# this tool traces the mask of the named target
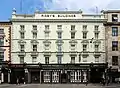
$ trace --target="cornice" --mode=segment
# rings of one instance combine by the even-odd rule
[[[12,22],[107,22],[107,19],[11,19]]]

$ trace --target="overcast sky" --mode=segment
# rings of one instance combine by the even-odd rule
[[[7,20],[11,17],[12,9],[16,7],[17,13],[22,13],[26,14],[30,13],[28,14],[34,13],[35,10],[38,9],[41,11],[56,10],[65,10],[63,11],[67,10],[70,11],[68,10],[73,10],[77,11],[81,9],[84,13],[94,13],[99,12],[104,9],[104,10],[113,9],[118,9],[116,10],[120,9],[120,0],[0,0],[0,20]]]

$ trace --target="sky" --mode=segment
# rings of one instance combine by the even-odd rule
[[[55,10],[60,11],[72,11],[70,10],[79,11],[80,9],[84,12],[82,13],[98,13],[102,10],[111,10],[115,9],[119,10],[120,8],[120,0],[0,0],[0,21],[5,21],[10,19],[11,17],[12,12],[13,8],[15,8],[17,12],[17,14],[33,14],[35,11],[37,9],[42,12],[43,11],[57,11]]]

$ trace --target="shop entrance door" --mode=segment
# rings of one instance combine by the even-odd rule
[[[62,73],[61,76],[61,83],[67,83],[67,74],[66,73]]]

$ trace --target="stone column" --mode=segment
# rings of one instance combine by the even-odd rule
[[[88,73],[88,83],[90,83],[90,74],[91,70],[89,68]]]
[[[5,74],[1,73],[1,81],[3,84],[4,80],[4,75]]]
[[[41,69],[40,71],[40,85],[41,83]]]
[[[31,83],[31,74],[29,70],[28,73],[28,83]]]
[[[8,83],[10,83],[10,78],[11,70],[8,70]]]

